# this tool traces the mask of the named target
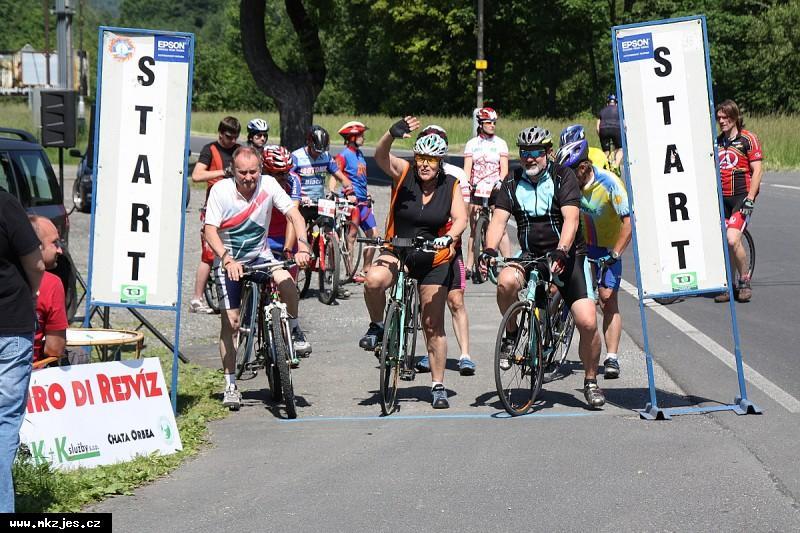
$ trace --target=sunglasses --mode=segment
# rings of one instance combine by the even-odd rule
[[[267,138],[267,134],[265,133],[254,133],[252,138],[259,137]]]
[[[418,155],[414,155],[414,159],[417,165],[422,165],[420,164],[426,163],[430,166],[437,166],[439,163],[439,158],[434,156]]]
[[[519,153],[521,159],[533,158],[537,158],[541,157],[546,154],[546,149],[536,149],[534,150],[520,150]]]

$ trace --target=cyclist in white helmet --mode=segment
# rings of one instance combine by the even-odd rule
[[[487,230],[486,247],[479,261],[485,265],[499,255],[496,250],[509,219],[513,216],[517,226],[519,243],[523,253],[538,257],[546,254],[552,262],[552,273],[558,275],[563,285],[557,288],[574,315],[577,329],[580,333],[579,355],[584,367],[584,397],[591,408],[601,407],[605,402],[604,394],[597,384],[597,375],[601,348],[598,332],[593,289],[585,242],[579,229],[580,221],[581,190],[574,170],[551,161],[552,141],[549,130],[536,126],[521,130],[517,138],[522,168],[516,169],[513,175],[504,181],[497,198],[495,213]],[[529,273],[516,265],[504,267],[498,277],[497,299],[500,312],[504,313],[518,298],[518,294],[525,284]],[[502,349],[506,354],[514,350],[516,330],[508,329],[502,343]],[[515,325],[510,321],[509,329]]]
[[[414,159],[412,163],[391,154],[390,149],[394,139],[411,137],[411,132],[421,127],[417,117],[409,116],[396,122],[380,140],[375,150],[375,159],[380,168],[393,179],[393,191],[388,218],[385,237],[420,238],[433,241],[435,252],[412,252],[406,262],[409,275],[418,281],[422,321],[431,368],[433,409],[449,408],[444,382],[447,347],[444,326],[444,311],[450,286],[455,282],[451,262],[455,256],[455,243],[466,228],[468,216],[457,178],[445,174],[442,163],[447,151],[447,143],[439,135],[431,134],[420,137],[414,145]],[[385,291],[393,284],[399,265],[398,256],[384,250],[367,273],[365,284],[365,299],[371,322],[368,330],[358,345],[367,350],[373,350],[382,342],[384,326]]]
[[[258,149],[264,149],[268,139],[269,125],[266,120],[259,118],[253,118],[247,125],[247,130],[248,134],[247,141],[248,145]]]

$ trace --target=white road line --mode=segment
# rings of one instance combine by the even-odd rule
[[[672,311],[652,301],[652,305],[646,304],[650,309],[672,324],[680,331],[685,334],[735,372],[736,370],[735,356],[715,341],[703,333]],[[800,413],[800,401],[785,391],[748,365],[743,363],[746,380],[759,389],[790,412],[795,413]],[[638,300],[638,289],[623,279],[622,289]]]
[[[791,189],[796,190],[800,190],[800,186],[785,185],[779,184],[768,184],[773,187]]]

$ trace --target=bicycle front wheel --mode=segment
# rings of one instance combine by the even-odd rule
[[[404,334],[404,349],[403,366],[402,370],[406,378],[413,379],[415,373],[414,364],[417,335],[419,319],[419,311],[417,281],[412,278],[407,278],[407,285],[405,289],[404,302],[405,315]]]
[[[207,304],[216,314],[220,313],[218,294],[216,288],[216,276],[213,269],[207,280],[204,290],[204,296]]]
[[[335,232],[329,232],[325,238],[324,260],[319,273],[319,293],[318,297],[321,302],[327,305],[331,305],[336,299],[340,281],[339,241]]]
[[[489,222],[489,217],[483,212],[478,218],[475,225],[475,230],[473,238],[473,259],[475,267],[474,266],[472,277],[473,281],[477,283],[482,283],[486,281],[486,275],[482,274],[480,270],[477,266],[478,258],[483,251],[485,243],[486,232]]]
[[[270,326],[272,334],[272,342],[274,350],[274,364],[276,365],[280,379],[287,416],[290,419],[295,419],[297,415],[290,365],[289,355],[287,343],[291,341],[291,336],[287,338],[288,330],[288,326],[283,328],[283,323],[281,317],[281,310],[274,306],[270,311]]]
[[[542,344],[540,323],[534,315],[531,301],[519,301],[512,304],[503,316],[497,336],[495,352],[495,379],[497,391],[503,406],[507,412],[513,416],[523,415],[530,411],[541,388],[543,375]],[[515,333],[508,334],[513,341],[506,350],[502,350],[508,327]]]
[[[242,288],[240,310],[240,325],[238,333],[236,356],[236,368],[235,373],[237,379],[241,379],[246,369],[249,369],[253,352],[254,339],[256,334],[258,293],[251,283],[244,283]],[[250,370],[251,376],[255,375],[255,371]]]
[[[547,371],[552,374],[556,372],[565,361],[571,345],[575,327],[574,317],[561,296],[560,293],[556,293],[550,301],[551,324],[553,344],[553,348],[547,360]]]
[[[386,308],[384,336],[380,356],[380,402],[383,415],[391,415],[397,408],[397,394],[403,348],[401,344],[401,330],[403,326],[401,323],[400,308],[397,302],[390,302]]]
[[[742,245],[745,251],[746,257],[746,264],[748,267],[748,272],[744,273],[748,279],[752,279],[754,272],[756,255],[753,237],[746,227],[743,232],[742,241]]]

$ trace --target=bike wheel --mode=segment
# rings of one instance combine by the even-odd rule
[[[415,369],[414,365],[416,344],[419,319],[419,307],[418,300],[417,281],[409,278],[405,290],[404,307],[406,312],[404,328],[404,352],[402,374],[405,379],[412,380],[415,374]]]
[[[495,352],[495,379],[497,391],[503,406],[507,412],[513,416],[525,415],[530,410],[541,388],[543,375],[542,340],[539,320],[531,316],[533,309],[530,301],[521,301],[513,303],[503,316],[497,336]],[[517,329],[513,348],[509,354],[502,353],[502,346],[507,324],[515,324]]]
[[[319,270],[319,293],[318,297],[321,302],[327,305],[331,305],[336,299],[340,281],[339,240],[335,232],[328,232],[325,238],[324,249],[324,267]]]
[[[391,415],[397,408],[397,394],[401,363],[402,352],[403,348],[400,341],[402,325],[399,305],[395,302],[390,302],[387,307],[384,336],[380,356],[380,402],[383,415]]]
[[[253,352],[254,339],[256,334],[258,293],[251,283],[244,283],[242,289],[240,309],[240,325],[238,335],[236,355],[236,378],[240,379],[250,363]]]
[[[489,218],[485,213],[481,213],[476,222],[475,226],[475,230],[473,238],[473,259],[475,267],[473,270],[472,279],[474,283],[482,283],[486,281],[487,276],[481,273],[480,269],[477,266],[478,258],[484,249],[486,233],[489,222]]]
[[[743,232],[742,247],[743,245],[747,259],[748,271],[746,275],[751,281],[754,273],[756,255],[753,237],[747,229],[746,227]]]
[[[270,324],[267,335],[270,337],[265,340],[264,345],[265,353],[265,364],[269,387],[270,387],[270,396],[272,401],[279,402],[282,397],[282,388],[279,369],[277,362],[278,360],[275,344],[272,340],[273,332]],[[270,314],[270,321],[272,319]]]
[[[220,313],[218,294],[216,288],[216,276],[215,271],[213,268],[207,280],[204,290],[204,296],[207,304],[216,314]]]
[[[341,273],[342,278],[341,283],[346,283],[352,281],[353,277],[358,271],[362,258],[363,243],[361,243],[356,240],[353,244],[351,248],[347,239],[348,234],[355,228],[356,234],[356,239],[363,238],[364,234],[360,227],[348,221],[346,224],[341,224],[337,229],[339,244],[339,248],[341,263]]]
[[[552,374],[556,372],[565,361],[570,348],[575,328],[575,324],[574,317],[559,292],[551,300],[550,307],[553,348],[547,359],[546,371]]]
[[[274,363],[277,368],[280,380],[286,412],[289,419],[295,419],[297,415],[290,365],[287,343],[291,343],[291,338],[288,334],[288,327],[283,327],[280,308],[274,307],[270,310],[270,327],[272,335],[271,339],[274,352]]]

